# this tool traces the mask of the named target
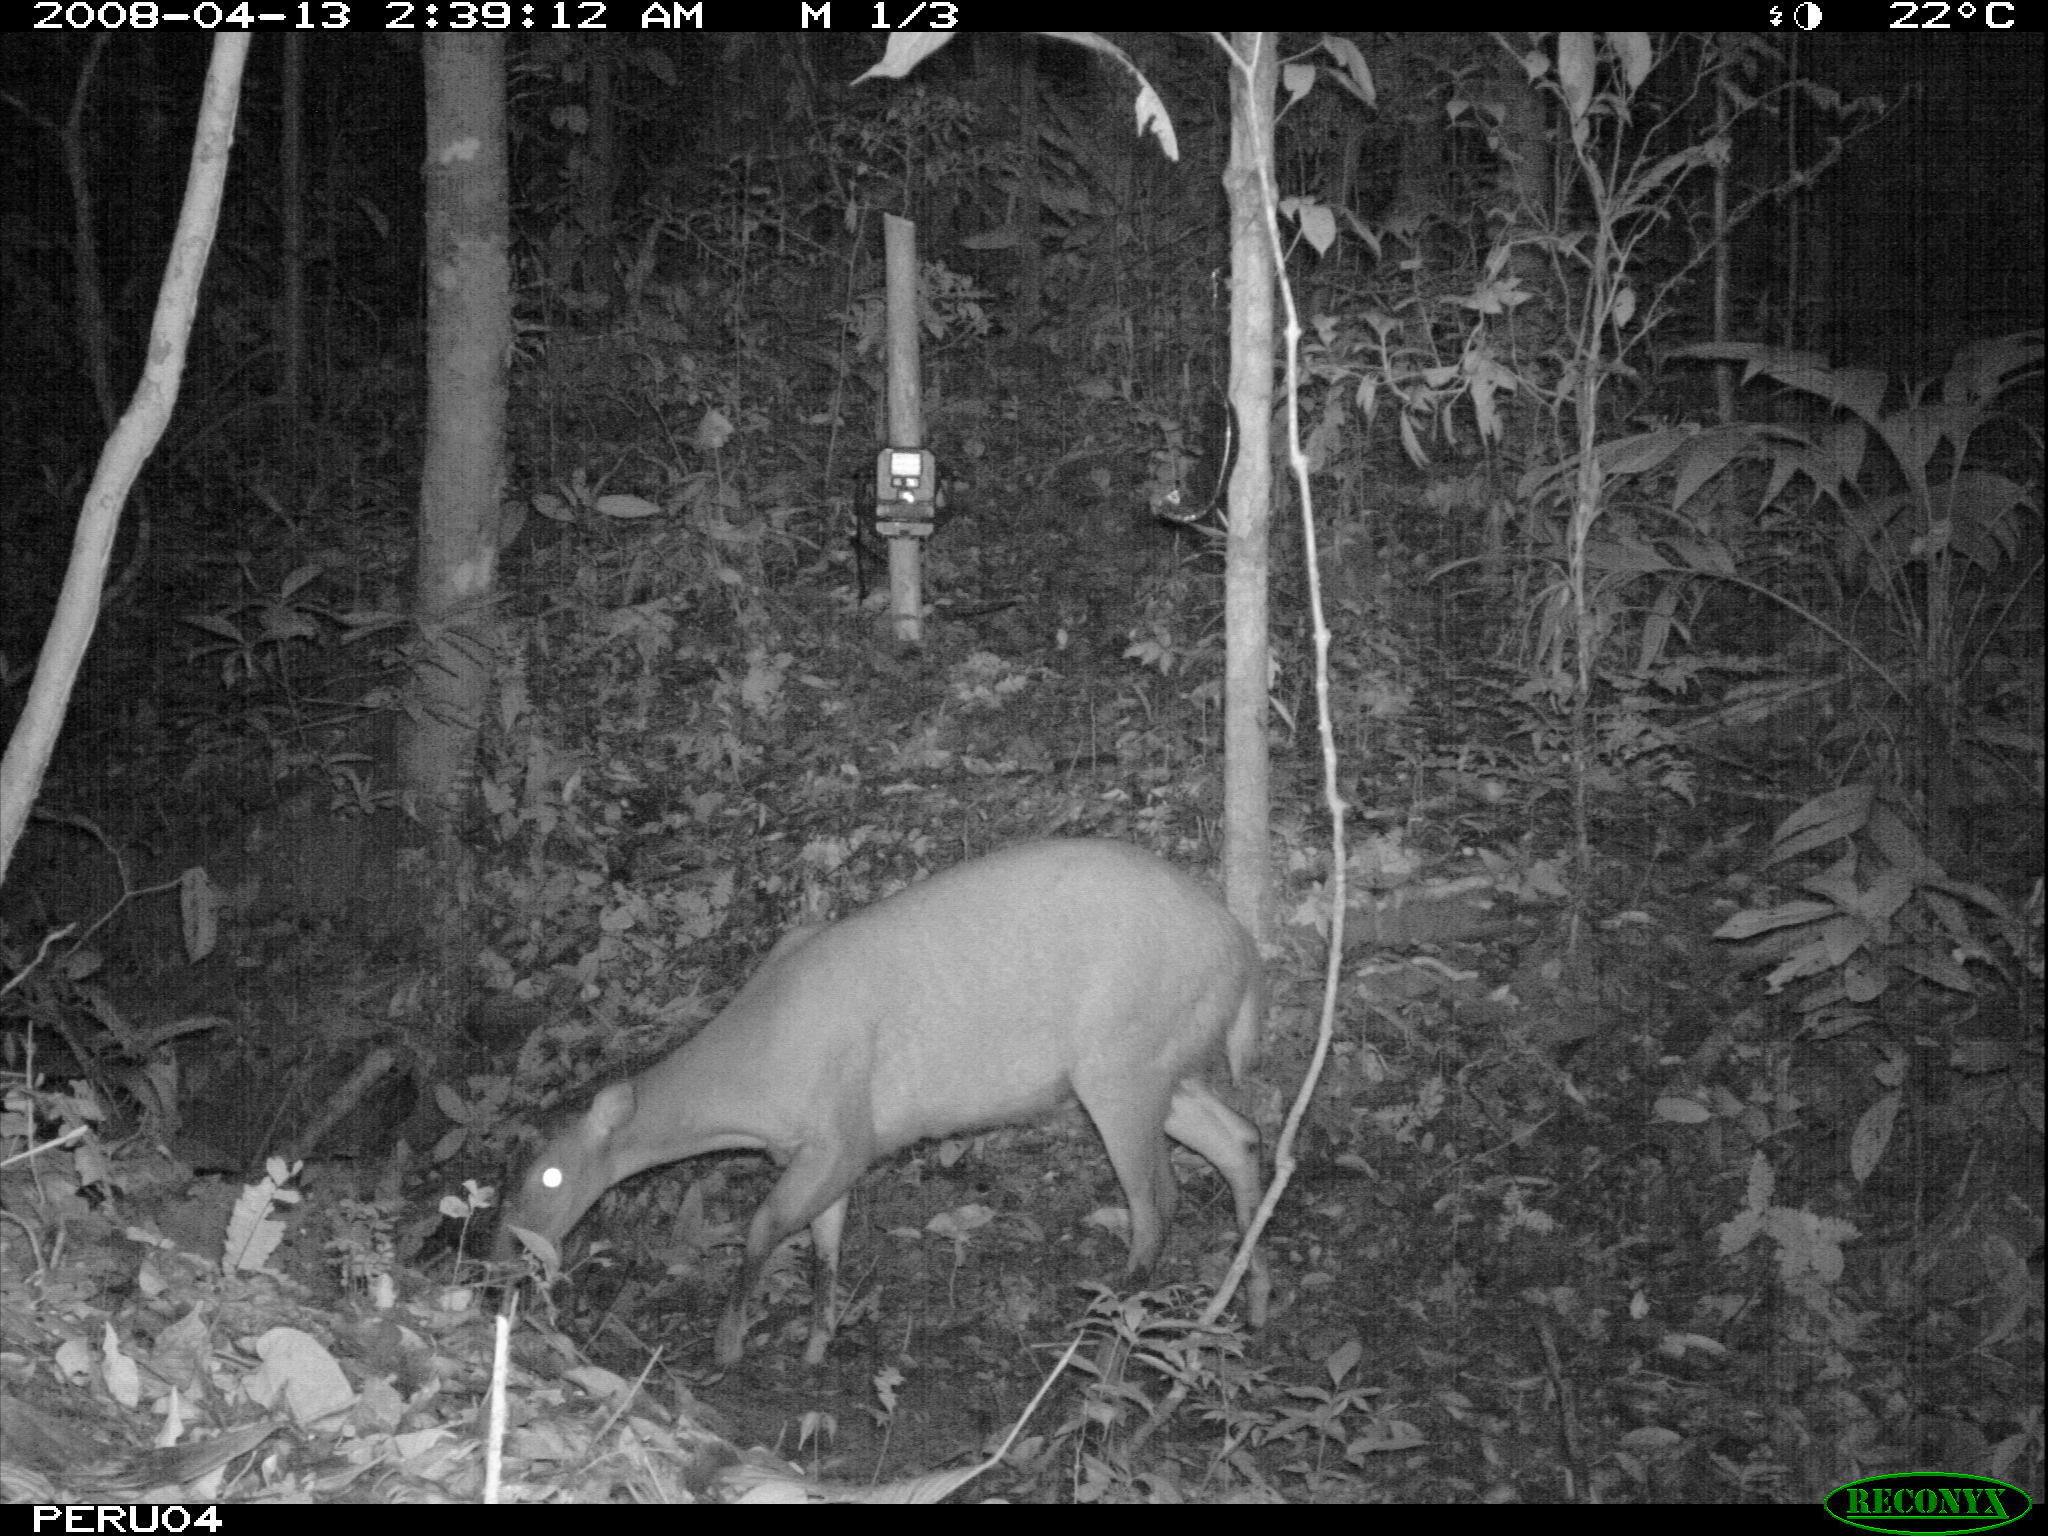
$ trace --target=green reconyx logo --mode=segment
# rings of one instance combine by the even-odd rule
[[[2029,1494],[2007,1483],[1967,1474],[1918,1472],[1867,1477],[1838,1487],[1825,1498],[1823,1507],[1844,1523],[1867,1531],[1932,1536],[1959,1536],[1963,1533],[1990,1530],[2019,1520],[2032,1506]]]

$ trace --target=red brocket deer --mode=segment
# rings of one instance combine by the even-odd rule
[[[1240,1231],[1247,1230],[1261,1193],[1257,1128],[1218,1099],[1201,1075],[1219,1053],[1239,1079],[1257,1047],[1263,1001],[1254,942],[1215,896],[1173,865],[1140,849],[1110,841],[1068,840],[1023,844],[956,866],[830,925],[795,929],[783,937],[725,1010],[671,1056],[636,1078],[609,1086],[539,1155],[505,1209],[497,1251],[510,1256],[515,1226],[559,1243],[610,1186],[649,1167],[724,1149],[764,1149],[783,1171],[749,1226],[743,1263],[716,1336],[716,1358],[729,1365],[742,1354],[749,1302],[777,1245],[809,1223],[817,1261],[817,1317],[806,1356],[823,1360],[848,1190],[873,1162],[919,1140],[1032,1119],[1077,1098],[1097,1128],[1129,1204],[1129,1271],[1148,1269],[1163,1244],[1177,1195],[1165,1138],[1172,1137],[1212,1162],[1230,1186]],[[1266,1270],[1254,1266],[1251,1312],[1262,1321]]]

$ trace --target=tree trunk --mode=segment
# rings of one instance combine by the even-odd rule
[[[1261,193],[1260,165],[1271,163],[1278,70],[1278,34],[1238,33],[1231,40],[1238,57],[1255,61],[1249,76],[1234,68],[1231,77],[1231,154],[1225,178],[1231,212],[1230,402],[1237,419],[1239,448],[1229,481],[1225,579],[1226,689],[1225,711],[1224,876],[1233,911],[1256,937],[1263,936],[1269,885],[1270,762],[1267,738],[1269,649],[1267,629],[1272,486],[1271,425],[1273,410],[1274,272]]]
[[[469,768],[496,657],[497,641],[492,611],[500,500],[504,476],[510,318],[503,38],[481,35],[427,39],[424,49],[426,109],[427,400],[426,445],[422,474],[416,619],[423,639],[401,758],[404,783],[428,823],[444,825]]]

